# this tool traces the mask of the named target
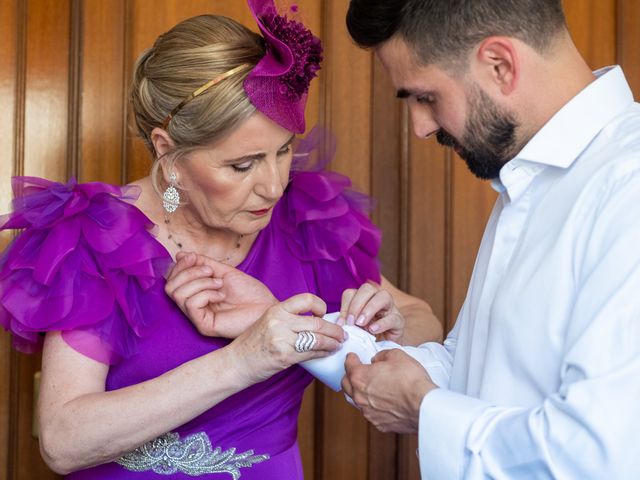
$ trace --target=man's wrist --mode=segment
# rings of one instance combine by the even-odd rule
[[[429,381],[425,378],[426,379],[421,380],[416,387],[412,389],[413,396],[411,404],[412,404],[412,409],[414,425],[415,430],[417,433],[419,426],[420,409],[425,396],[427,395],[432,391],[438,388],[436,385]]]

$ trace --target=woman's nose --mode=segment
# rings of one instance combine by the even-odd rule
[[[284,187],[286,180],[281,177],[289,172],[283,172],[279,167],[278,163],[275,159],[263,162],[263,167],[260,178],[256,185],[256,193],[265,198],[271,200],[276,200],[280,198],[284,191]]]

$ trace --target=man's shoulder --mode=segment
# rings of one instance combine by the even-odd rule
[[[612,149],[619,149],[622,154],[626,153],[632,156],[640,152],[640,103],[634,102],[625,111],[615,118],[607,125],[603,131],[605,137],[603,140],[609,142]]]

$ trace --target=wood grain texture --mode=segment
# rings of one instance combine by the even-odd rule
[[[24,74],[18,77],[25,83],[17,89],[24,92],[24,106],[17,109],[24,108],[24,146],[21,150],[24,156],[20,169],[27,175],[41,176],[59,181],[66,181],[68,174],[69,145],[70,79],[71,2],[67,0],[31,0],[23,3],[24,12],[19,21],[26,34]],[[12,446],[10,451],[12,467],[9,478],[17,480],[60,478],[49,470],[40,457],[37,441],[31,435],[33,415],[33,376],[40,366],[40,357],[11,353],[12,414],[13,418]]]
[[[451,186],[451,203],[448,221],[450,230],[448,262],[449,278],[447,331],[453,327],[455,320],[465,298],[474,263],[486,223],[496,198],[496,194],[488,182],[477,179],[471,174],[463,160],[453,154],[451,162],[451,177],[449,181]]]
[[[591,67],[595,69],[616,63],[616,35],[617,17],[616,12],[617,0],[563,0],[568,26],[576,45]]]
[[[636,0],[618,0],[618,9],[617,20],[618,24],[617,35],[617,62],[621,65],[624,70],[637,102],[640,98],[640,1]]]
[[[2,31],[2,42],[0,42],[0,97],[2,105],[0,109],[0,133],[0,212],[8,211],[11,198],[11,188],[10,179],[15,167],[16,129],[16,109],[17,101],[16,97],[18,62],[17,54],[18,42],[18,0],[0,0],[0,31]],[[1,232],[0,237],[0,250],[8,240],[9,232]]]
[[[58,181],[66,181],[67,173],[69,102],[69,71],[70,23],[71,13],[69,0],[28,0],[27,5],[27,21],[26,25],[27,37],[25,92],[24,163],[24,174],[39,176]]]
[[[125,0],[111,0],[107,2],[100,0],[86,0],[82,3],[81,16],[81,36],[80,83],[78,87],[82,101],[79,111],[79,133],[78,177],[81,182],[101,181],[120,185],[123,175],[122,166],[124,119],[127,90],[124,77],[124,24]]]
[[[202,13],[219,13],[236,19],[257,30],[245,1],[209,0],[0,0],[0,100],[3,107],[0,111],[0,208],[6,212],[10,196],[9,177],[16,172],[63,180],[76,171],[82,181],[127,182],[147,175],[151,164],[148,152],[128,128],[130,121],[126,96],[135,59],[157,36],[181,20]],[[325,41],[325,62],[318,81],[313,82],[306,114],[309,128],[320,121],[336,135],[339,149],[331,167],[350,176],[357,188],[376,197],[373,219],[384,231],[381,259],[384,274],[395,283],[429,302],[447,330],[452,327],[464,297],[477,248],[496,194],[487,183],[473,178],[463,161],[435,143],[414,138],[403,103],[398,101],[385,73],[372,54],[354,47],[343,25],[349,0],[299,0],[302,20]],[[307,480],[413,480],[419,478],[416,437],[379,434],[342,397],[317,384],[306,391],[299,422],[299,442]],[[0,390],[0,480],[57,479],[40,460],[37,444],[31,435],[33,373],[39,368],[39,356],[27,357],[10,351],[8,335],[0,331],[0,384],[9,386]],[[640,2],[633,0],[565,0],[568,23],[578,47],[593,68],[620,62],[637,96],[640,92],[640,28]],[[6,245],[9,235],[0,233],[0,249]],[[283,7],[294,2],[276,0]]]
[[[0,102],[3,106],[0,110],[0,125],[2,125],[0,139],[0,212],[8,212],[11,196],[11,186],[10,179],[16,166],[16,144],[19,140],[16,127],[17,115],[18,55],[19,36],[18,29],[19,11],[18,0],[0,0],[0,29],[3,33],[3,40],[0,44]],[[14,435],[17,429],[13,428],[13,405],[11,369],[11,340],[9,334],[0,329],[0,399],[0,480],[8,480],[14,465],[13,448],[15,444]],[[0,237],[0,251],[4,249],[10,240],[10,232],[1,232]]]
[[[402,137],[402,103],[397,99],[389,78],[379,60],[374,55],[372,75],[371,122],[371,194],[374,199],[373,221],[383,232],[381,249],[379,257],[381,262],[383,275],[394,284],[402,287],[406,282],[406,272],[404,260],[408,249],[407,225],[409,220],[407,189],[403,185],[404,178],[408,165],[408,157]],[[392,434],[382,434],[369,425],[368,449],[369,453],[368,479],[384,480],[397,477],[398,437]]]
[[[326,0],[324,9],[322,29],[326,61],[322,74],[324,94],[322,118],[324,123],[337,138],[338,148],[332,168],[349,176],[358,190],[368,192],[371,184],[370,156],[371,152],[371,76],[372,62],[370,53],[360,50],[348,40],[344,19],[348,0]],[[322,461],[316,468],[316,478],[323,479],[335,478],[366,479],[368,470],[367,423],[358,411],[345,402],[343,396],[322,387]]]

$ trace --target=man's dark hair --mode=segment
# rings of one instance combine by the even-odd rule
[[[456,63],[467,52],[483,39],[493,35],[509,36],[519,39],[540,52],[544,52],[558,33],[566,26],[561,0],[351,0],[346,20],[348,29],[353,39],[362,47],[376,47],[397,35],[413,49],[423,64],[439,64]]]

